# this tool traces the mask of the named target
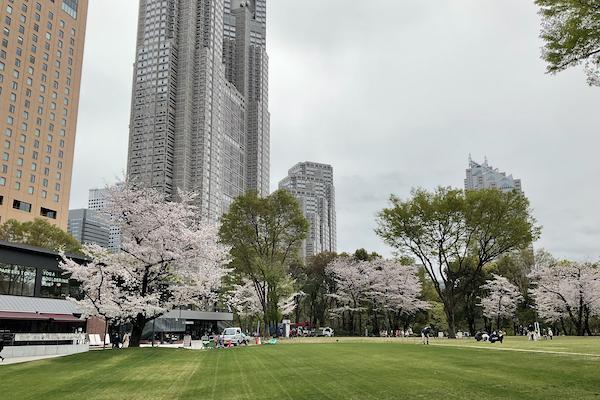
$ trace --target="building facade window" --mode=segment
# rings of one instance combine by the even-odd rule
[[[62,10],[64,11],[73,18],[76,19],[77,17],[78,0],[63,0],[62,3]]]
[[[34,296],[36,273],[36,269],[34,268],[16,265],[2,264],[0,262],[0,294],[7,295],[30,296]]]
[[[41,279],[41,289],[40,296],[48,298],[64,298],[68,297],[79,298],[79,287],[75,281],[64,277],[62,273],[58,271],[43,269]]]
[[[14,200],[13,203],[13,209],[15,209],[27,212],[31,212],[31,207],[33,206],[29,203],[17,200]]]

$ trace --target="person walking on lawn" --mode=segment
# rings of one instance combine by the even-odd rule
[[[429,336],[431,335],[432,331],[432,329],[428,326],[427,326],[423,328],[421,332],[422,341],[424,345],[429,345]]]

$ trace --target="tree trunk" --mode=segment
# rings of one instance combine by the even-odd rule
[[[584,329],[585,333],[589,336],[593,336],[592,335],[590,327],[589,322],[590,314],[589,309],[586,305],[584,313]]]
[[[563,332],[566,337],[568,334],[568,333],[565,326],[564,319],[562,318],[560,318],[560,321]]]
[[[375,308],[376,307],[374,307],[372,315],[372,319],[373,335],[375,336],[379,334],[380,330],[378,319],[378,314]]]
[[[301,311],[300,306],[301,302],[302,301],[298,300],[296,305],[295,314],[295,322],[300,322],[300,317]]]
[[[448,327],[448,337],[452,339],[456,339],[456,331],[455,318],[454,311],[453,307],[448,306],[444,306],[447,319]]]
[[[129,347],[139,347],[143,331],[145,324],[149,321],[142,314],[138,314],[132,323],[132,334],[131,334]]]
[[[475,321],[475,319],[473,315],[469,315],[467,319],[467,321],[469,328],[469,332],[472,337],[476,332]]]

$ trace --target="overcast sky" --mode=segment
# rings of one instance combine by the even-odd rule
[[[333,0],[269,0],[268,5],[268,48],[270,59],[271,158],[271,186],[272,190],[296,161],[313,161],[333,164],[337,194],[338,248],[349,251],[362,247],[389,255],[391,250],[373,233],[376,213],[385,206],[391,192],[405,198],[413,187],[432,189],[439,185],[462,187],[469,153],[478,161],[487,156],[491,164],[520,178],[544,233],[536,247],[544,247],[559,256],[585,260],[600,258],[600,214],[598,205],[600,194],[600,88],[587,87],[583,71],[576,69],[554,76],[545,75],[545,64],[539,59],[541,43],[538,38],[540,23],[533,1],[513,0],[375,0],[365,1]],[[71,202],[71,208],[86,207],[89,188],[103,186],[116,180],[126,168],[132,70],[134,58],[138,0],[92,0],[90,4]]]

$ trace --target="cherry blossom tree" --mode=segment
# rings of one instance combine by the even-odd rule
[[[91,261],[83,265],[66,262],[62,263],[65,270],[81,281],[85,301],[91,304],[97,303],[101,310],[105,308],[122,320],[132,324],[131,346],[138,346],[145,324],[177,307],[194,305],[204,307],[215,302],[223,278],[228,272],[228,248],[218,242],[218,227],[214,223],[199,219],[199,211],[194,204],[195,194],[178,192],[178,201],[169,201],[164,194],[148,188],[136,188],[128,182],[108,189],[106,212],[108,217],[122,228],[122,249],[119,253],[95,252],[90,248]],[[101,292],[103,296],[94,295],[93,291]],[[104,282],[107,277],[110,283]]]
[[[536,264],[530,276],[534,283],[534,287],[529,291],[535,300],[538,313],[544,320],[561,323],[564,332],[567,333],[565,322],[570,322],[575,329],[577,335],[582,336],[586,333],[591,334],[589,326],[589,318],[600,315],[600,265],[586,262],[560,261],[547,254],[536,259]]]
[[[501,320],[505,318],[511,318],[515,316],[518,305],[523,299],[518,287],[514,285],[506,278],[500,275],[492,274],[493,279],[489,280],[482,286],[482,290],[488,294],[481,299],[480,307],[482,307],[484,316],[491,319],[496,320],[497,329],[500,329]]]
[[[368,310],[373,312],[373,324],[374,330],[378,330],[378,313],[394,313],[398,315],[412,315],[420,310],[428,308],[428,304],[419,299],[421,292],[421,284],[417,275],[417,267],[403,266],[394,261],[379,259],[368,261],[362,261],[347,257],[339,257],[327,266],[326,271],[333,279],[335,289],[329,296],[335,300],[336,305],[330,312],[335,316],[348,319],[350,329],[356,332],[356,325],[361,326],[361,314]]]
[[[91,261],[83,267],[77,262],[70,258],[66,257],[64,253],[61,254],[62,259],[61,266],[63,270],[70,274],[70,278],[80,282],[80,288],[83,299],[70,299],[85,311],[89,315],[95,315],[103,318],[105,322],[105,329],[103,341],[106,348],[106,335],[109,323],[112,321],[121,319],[122,315],[121,309],[118,302],[118,292],[115,280],[116,276],[111,265],[104,264],[104,262],[109,254],[108,250],[97,245],[88,245],[83,247],[83,255]]]
[[[253,283],[251,280],[247,279],[240,284],[234,285],[228,296],[226,301],[230,308],[240,316],[244,317],[257,315],[262,312],[262,307]]]
[[[370,277],[373,273],[371,263],[364,261],[358,261],[348,257],[341,257],[336,259],[326,267],[326,273],[333,278],[335,289],[329,296],[334,300],[335,305],[331,310],[332,315],[343,320],[347,317],[349,328],[352,332],[356,333],[356,318],[358,315],[358,328],[361,328],[360,313],[366,311],[365,303],[368,298],[370,286]]]
[[[281,299],[278,304],[278,307],[282,315],[286,316],[290,315],[296,311],[300,305],[301,301],[306,295],[303,291],[299,291],[294,293],[287,297]]]
[[[394,315],[397,317],[406,317],[415,315],[419,311],[424,310],[429,308],[429,303],[420,299],[422,286],[418,276],[418,270],[417,266],[402,265],[396,261],[390,260],[378,259],[370,262],[374,268],[371,290],[374,301],[378,306],[374,309],[383,311],[386,315]]]

